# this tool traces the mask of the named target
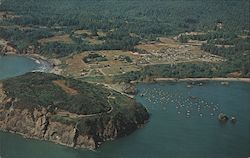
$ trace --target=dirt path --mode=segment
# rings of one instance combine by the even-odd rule
[[[88,117],[92,117],[97,116],[104,113],[110,114],[113,110],[114,109],[112,105],[113,104],[111,104],[109,99],[115,99],[115,97],[111,97],[114,95],[112,94],[114,93],[110,92],[110,95],[107,97],[110,108],[108,111],[104,112],[102,112],[91,114],[82,115],[82,114],[80,115],[75,113],[71,113],[66,111],[62,111],[56,112],[56,116],[57,115],[64,117],[68,117],[72,119],[84,118]]]
[[[105,74],[101,68],[98,69],[100,73],[101,72],[104,76],[106,76],[106,72]]]
[[[86,77],[90,76],[90,75],[94,69],[90,69],[88,73],[86,73],[88,74],[84,76]]]
[[[2,86],[3,86],[1,82],[0,85],[0,103],[7,97],[4,92]]]
[[[78,91],[72,88],[68,87],[65,83],[67,81],[63,80],[56,80],[52,82],[57,85],[63,90],[67,93],[71,95],[75,95],[78,94]]]
[[[130,98],[133,98],[133,96],[120,91],[114,88],[107,84],[103,83],[103,85],[107,88],[111,90],[113,90],[117,92]]]

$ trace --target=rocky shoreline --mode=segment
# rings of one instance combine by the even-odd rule
[[[65,109],[59,109],[53,105],[47,104],[43,105],[35,103],[34,97],[30,98],[30,94],[23,98],[17,92],[18,97],[13,97],[12,92],[13,88],[10,89],[6,87],[6,84],[12,86],[16,84],[15,88],[20,89],[19,85],[23,83],[23,76],[25,80],[28,78],[34,80],[34,81],[30,88],[33,89],[33,93],[39,94],[31,87],[34,86],[40,87],[39,91],[47,90],[46,85],[42,85],[41,80],[50,84],[49,88],[54,85],[54,78],[68,79],[66,78],[50,74],[46,74],[52,78],[47,77],[41,78],[46,73],[39,73],[31,73],[11,79],[10,83],[8,83],[8,79],[0,82],[0,130],[3,131],[18,134],[26,138],[33,139],[44,140],[70,147],[77,148],[86,148],[91,150],[95,150],[103,143],[109,140],[113,140],[127,135],[144,126],[144,124],[148,122],[149,116],[146,109],[143,106],[120,94],[116,94],[116,97],[123,97],[123,99],[127,98],[130,102],[127,102],[120,100],[118,105],[112,106],[111,110],[91,114],[82,114],[74,112],[70,112]],[[85,84],[91,87],[91,91],[98,91],[96,90],[106,91],[106,90],[91,84],[79,82],[81,88]],[[77,98],[84,97],[88,97],[92,98],[94,96],[85,96],[86,94],[79,91]],[[113,100],[114,97],[110,97],[109,95],[104,95],[104,99]],[[76,98],[72,94],[67,94],[72,99]],[[61,89],[59,93],[65,93],[65,89]],[[56,102],[57,99],[53,94],[52,99]],[[110,106],[109,100],[105,106]],[[92,106],[94,110],[97,105]],[[77,83],[73,79],[71,82]],[[123,111],[129,111],[129,114]],[[67,104],[66,99],[64,104]],[[37,96],[38,98],[43,96]],[[62,100],[63,98],[58,99]]]
[[[58,144],[70,147],[83,148],[87,148],[93,150],[97,148],[97,143],[90,137],[86,136],[80,137],[80,136],[76,139],[77,132],[76,128],[71,125],[65,125],[61,123],[57,122],[50,121],[48,117],[52,113],[47,113],[45,108],[40,111],[35,108],[34,114],[30,113],[27,109],[22,110],[20,109],[13,109],[12,111],[6,110],[1,112],[1,117],[5,113],[11,115],[11,118],[6,115],[4,120],[3,117],[0,121],[0,130],[20,135],[25,138],[31,139],[44,140],[52,142]]]
[[[143,127],[145,123],[147,122],[148,118],[144,118],[145,122],[128,122],[126,126],[120,127],[122,126],[118,124],[125,124],[121,120],[117,122],[111,119],[107,124],[99,122],[103,125],[103,128],[98,128],[95,132],[95,136],[90,133],[80,133],[77,124],[66,124],[56,121],[52,121],[53,114],[49,112],[45,109],[35,109],[32,113],[27,109],[4,109],[0,107],[0,131],[8,132],[20,135],[25,138],[49,141],[53,143],[75,148],[86,148],[92,150],[97,149],[100,145],[106,141],[116,139],[120,137],[128,135],[137,129]],[[126,128],[128,130],[127,133],[123,133],[122,128]],[[93,126],[96,122],[92,122]]]

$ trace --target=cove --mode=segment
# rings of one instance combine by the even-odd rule
[[[34,71],[34,70],[45,71],[49,68],[49,64],[44,61],[41,61],[29,58],[24,56],[8,55],[6,56],[0,56],[0,79],[3,79],[16,76],[23,74],[27,72]]]

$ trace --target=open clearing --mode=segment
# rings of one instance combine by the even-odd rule
[[[128,51],[124,52],[119,50],[112,50],[107,51],[95,51],[94,53],[107,57],[107,61],[95,62],[89,63],[85,63],[82,59],[92,53],[90,52],[85,52],[68,57],[64,62],[66,66],[64,70],[64,74],[71,76],[77,77],[84,76],[111,76],[113,75],[125,73],[131,71],[135,71],[140,70],[140,67],[135,64],[141,59],[141,56]],[[133,62],[128,62],[119,60],[120,56],[128,56],[132,61]]]
[[[91,36],[92,34],[90,30],[80,29],[82,30],[77,30],[73,33],[75,34],[80,35],[86,35]]]
[[[144,52],[136,52],[116,50],[94,51],[88,51],[66,57],[63,62],[65,66],[63,73],[64,75],[83,78],[84,77],[89,77],[106,76],[108,77],[121,74],[128,72],[141,70],[144,66],[148,65],[165,64],[174,64],[188,62],[195,62],[199,61],[216,63],[225,61],[222,57],[218,56],[205,52],[200,49],[201,41],[190,41],[187,43],[182,44],[171,38],[160,37],[158,42],[142,43],[136,46],[136,48]],[[92,53],[93,54],[97,54],[106,58],[108,61],[104,61],[85,63],[82,59]],[[125,57],[131,59],[130,63],[124,59]]]
[[[82,39],[84,41],[88,42],[90,44],[95,45],[102,44],[104,41],[98,39],[98,37],[102,37],[106,36],[106,33],[105,33],[101,31],[100,30],[96,32],[96,36],[95,34],[94,36],[90,30],[80,29],[82,30],[76,30],[74,33],[74,37]]]
[[[63,90],[67,93],[71,95],[75,95],[78,94],[78,91],[74,89],[67,86],[65,82],[67,81],[64,80],[56,80],[52,82],[57,85]]]
[[[65,35],[57,35],[52,37],[46,38],[44,38],[37,41],[42,44],[43,44],[51,42],[59,42],[69,44],[73,43],[73,42],[69,35],[67,34],[63,34]]]
[[[201,50],[200,47],[202,43],[201,41],[189,41],[188,43],[182,44],[173,39],[169,38],[165,38],[161,37],[160,39],[159,37],[159,42],[147,43],[142,43],[135,48],[146,51],[149,55],[145,56],[146,61],[151,64],[172,64],[186,62],[202,61],[207,62],[221,62],[225,60],[222,57],[210,54]]]

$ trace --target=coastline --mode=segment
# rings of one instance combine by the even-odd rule
[[[54,144],[64,146],[69,148],[80,149],[82,148],[79,147],[74,147],[65,143],[59,142],[49,141],[45,139],[42,139],[38,137],[34,136],[29,136],[26,134],[19,132],[18,132],[11,130],[1,129],[0,127],[0,132],[5,133],[6,133],[14,134],[21,137],[25,139],[34,140],[49,142]],[[95,149],[87,148],[85,148],[92,151],[96,151]]]
[[[216,77],[212,78],[155,78],[154,80],[155,82],[168,81],[180,82],[183,81],[220,81],[222,82],[225,81],[223,82],[228,81],[233,81],[246,82],[250,83],[250,78],[228,78],[224,77],[226,78],[220,77]]]
[[[7,52],[4,54],[9,55],[14,55],[27,57],[33,60],[44,68],[36,70],[33,71],[39,71],[53,73],[59,75],[63,74],[62,73],[62,69],[57,66],[61,64],[61,61],[58,59],[48,59],[48,58],[41,55],[34,53],[30,54],[18,54],[15,52]],[[232,81],[245,82],[250,83],[250,78],[242,78],[224,77],[215,77],[207,78],[209,77],[191,78],[193,77],[185,78],[167,78],[161,77],[163,78],[152,78],[154,79],[150,82],[162,82],[166,81],[177,82],[198,81],[218,81],[225,82]],[[139,83],[141,82],[136,81],[132,83]]]
[[[38,70],[33,70],[33,72],[39,71],[52,73],[60,75],[62,71],[58,66],[60,64],[59,60],[53,59],[48,59],[48,58],[38,54],[34,53],[30,54],[31,53],[27,54],[18,54],[15,52],[6,52],[5,55],[10,55],[21,56],[29,58],[33,60],[38,64],[40,65],[40,68],[36,69]]]
[[[200,81],[222,81],[220,82],[227,81],[233,81],[246,82],[250,83],[250,78],[220,78],[215,77],[213,78],[157,78],[153,79],[154,82],[169,81],[178,82],[195,81],[199,82]],[[51,68],[52,69],[48,72],[54,73],[52,72],[55,66],[51,64],[53,64],[53,62],[51,62],[51,60],[38,54],[21,54],[9,53],[6,55],[11,55],[24,56],[32,59],[36,61],[37,60],[40,62],[46,62],[50,64]],[[25,135],[25,134],[14,131],[8,130],[4,131],[3,129],[0,129],[1,130],[5,132],[14,133],[20,135],[25,138],[32,139],[36,139],[42,141],[44,140],[47,141],[57,144],[69,147],[73,147],[72,146],[61,142],[57,142],[51,141],[44,139],[42,139],[38,137],[33,137],[29,135]],[[93,150],[95,149],[88,148],[88,149]],[[80,147],[75,147],[78,148]]]

